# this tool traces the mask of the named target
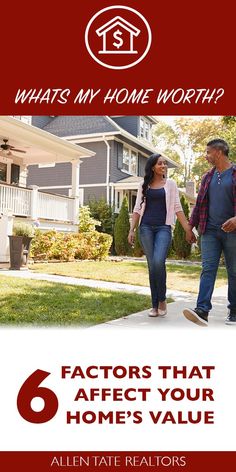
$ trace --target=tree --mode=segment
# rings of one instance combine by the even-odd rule
[[[144,254],[142,246],[140,241],[138,227],[135,232],[135,237],[134,244],[132,250],[132,255],[135,257],[140,257]]]
[[[97,231],[106,233],[111,234],[113,233],[113,227],[114,213],[110,205],[106,202],[105,198],[101,198],[100,200],[91,200],[89,203],[90,210],[91,214],[91,216],[97,220],[101,223],[100,226],[96,227]]]
[[[230,149],[230,159],[235,162],[236,160],[236,116],[226,116],[222,118],[223,128],[222,138],[226,140],[229,145]]]
[[[187,180],[195,180],[197,184],[205,171],[209,169],[209,165],[204,158],[206,145],[209,140],[222,136],[224,125],[221,119],[206,118],[202,120],[182,117],[174,120],[173,129],[171,130],[172,127],[168,125],[159,124],[155,127],[154,136],[154,142],[157,148],[173,159],[174,153],[178,154],[178,158],[182,164],[180,169],[174,172],[173,176],[175,176],[179,187],[185,186]],[[169,151],[172,150],[172,155]],[[178,159],[174,158],[175,162]]]
[[[117,255],[126,255],[130,254],[131,251],[130,246],[128,242],[128,235],[130,226],[129,221],[128,201],[127,197],[124,197],[120,211],[120,212],[118,216],[115,221],[114,234],[115,250]]]
[[[100,226],[101,224],[100,222],[91,217],[90,210],[89,206],[83,206],[80,208],[79,215],[79,231],[82,232],[90,232],[95,231],[96,226]]]
[[[218,126],[212,126],[211,120],[204,120],[203,123],[205,127],[205,131],[204,132],[206,135],[205,139],[199,135],[196,140],[196,149],[199,154],[192,169],[192,172],[195,177],[198,176],[199,181],[203,174],[209,170],[209,165],[205,158],[204,160],[205,150],[208,141],[212,139],[218,138],[223,139],[229,144],[230,150],[230,159],[235,162],[236,158],[236,117],[229,117],[224,117],[218,120],[215,120]],[[197,128],[196,131],[197,134]]]
[[[182,162],[181,164],[181,159],[179,154],[175,148],[176,142],[178,141],[178,137],[176,132],[173,127],[167,124],[160,121],[153,129],[153,144],[157,148],[159,152],[164,154],[170,158],[179,165],[177,168],[170,168],[168,173],[169,177],[173,177],[177,183],[179,187],[183,186],[183,182],[184,166]]]
[[[183,258],[185,259],[189,257],[191,252],[191,245],[186,241],[185,236],[185,232],[178,220],[176,221],[173,237],[173,244],[176,254],[179,258]],[[184,213],[187,219],[189,218],[189,214],[190,210],[189,205],[184,195],[182,195],[180,200],[181,202]]]

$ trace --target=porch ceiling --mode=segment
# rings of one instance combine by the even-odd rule
[[[22,122],[20,120],[7,116],[0,116],[0,136],[1,144],[3,143],[3,139],[8,139],[8,144],[26,152],[22,153],[12,150],[9,158],[19,165],[28,165],[44,163],[51,163],[70,162],[75,160],[79,161],[80,158],[90,157],[96,154],[95,153],[75,144],[70,143],[65,140],[40,129]]]

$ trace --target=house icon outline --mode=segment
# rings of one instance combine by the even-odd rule
[[[103,42],[103,49],[97,52],[100,54],[138,54],[138,50],[134,50],[133,43],[134,37],[137,37],[141,31],[129,22],[120,16],[116,16],[96,30],[96,34],[100,37],[102,36]],[[129,32],[129,49],[124,50],[116,50],[118,49],[110,50],[106,50],[107,37],[107,33],[116,27],[120,27]],[[117,31],[121,34],[120,30]]]

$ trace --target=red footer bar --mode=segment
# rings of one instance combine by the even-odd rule
[[[88,472],[98,471],[102,472],[106,471],[141,470],[179,471],[190,472],[198,472],[201,470],[225,470],[228,472],[235,471],[236,456],[236,452],[186,452],[182,451],[174,452],[149,452],[145,451],[131,452],[107,452],[103,451],[93,452],[68,452],[62,451],[32,452],[12,452],[0,452],[0,469],[5,472],[11,471],[14,472],[42,472],[66,470]]]

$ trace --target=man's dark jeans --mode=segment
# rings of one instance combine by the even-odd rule
[[[158,303],[166,300],[166,270],[165,263],[171,241],[171,227],[168,225],[159,226],[142,224],[139,229],[140,240],[147,259],[149,272],[149,277],[152,301],[152,305],[154,308],[158,308]]]
[[[197,303],[197,307],[207,312],[212,308],[211,300],[220,259],[222,252],[223,252],[228,275],[228,299],[229,303],[228,308],[236,312],[236,233],[227,233],[220,229],[208,229],[201,237],[202,267],[203,265],[200,281],[199,293]]]

